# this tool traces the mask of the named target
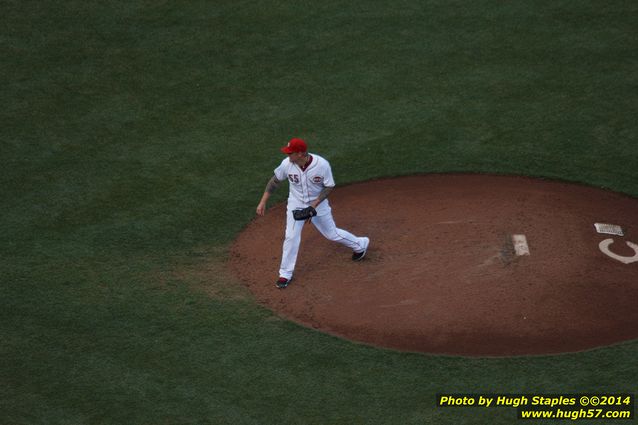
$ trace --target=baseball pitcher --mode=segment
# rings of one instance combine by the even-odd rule
[[[292,138],[287,145],[280,150],[287,156],[274,171],[274,175],[267,184],[263,195],[255,212],[262,217],[265,213],[267,201],[271,195],[284,180],[289,180],[289,196],[287,204],[287,216],[286,229],[279,275],[275,285],[281,289],[286,288],[291,282],[298,254],[303,226],[307,222],[311,222],[323,236],[330,240],[343,244],[353,250],[352,261],[359,261],[363,259],[367,251],[370,241],[368,237],[358,237],[345,230],[336,227],[327,197],[334,188],[335,184],[329,162],[321,156],[308,152],[305,141],[298,138]]]

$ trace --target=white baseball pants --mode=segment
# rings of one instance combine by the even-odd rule
[[[301,239],[302,230],[306,221],[296,221],[293,217],[292,211],[288,209],[285,237],[283,245],[282,259],[279,272],[279,276],[291,280],[296,263]],[[340,243],[356,252],[364,251],[367,247],[364,245],[365,241],[362,237],[358,237],[345,230],[337,228],[331,212],[331,211],[326,214],[316,216],[311,219],[311,222],[323,236],[329,240]]]

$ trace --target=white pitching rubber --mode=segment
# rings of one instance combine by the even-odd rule
[[[517,256],[531,255],[529,249],[525,235],[512,235],[512,240],[514,247],[515,252]]]

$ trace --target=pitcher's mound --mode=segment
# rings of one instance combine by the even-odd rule
[[[577,185],[518,177],[475,175],[427,175],[381,180],[339,187],[329,197],[337,226],[371,239],[370,249],[363,262],[353,263],[348,249],[324,239],[311,224],[305,227],[293,283],[285,290],[275,288],[285,225],[285,205],[277,205],[242,231],[232,248],[229,264],[231,270],[243,280],[261,303],[298,323],[352,340],[395,349],[445,354],[500,356],[572,352],[638,338],[638,260],[638,253],[631,244],[638,244],[638,200],[615,193]],[[598,233],[594,223],[616,224],[622,228],[623,236]],[[604,252],[599,245],[603,243],[615,258]]]

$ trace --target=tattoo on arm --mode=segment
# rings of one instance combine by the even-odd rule
[[[277,189],[280,183],[280,182],[274,175],[269,181],[266,186],[266,187],[265,191],[271,194]]]
[[[324,187],[320,193],[317,198],[317,205],[327,198],[334,188],[335,187]]]

